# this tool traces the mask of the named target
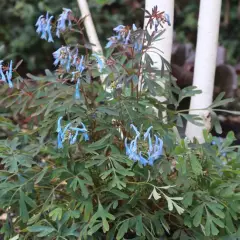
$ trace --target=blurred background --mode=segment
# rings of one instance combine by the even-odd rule
[[[0,20],[0,59],[8,61],[12,59],[15,64],[23,58],[23,62],[17,70],[23,78],[26,73],[30,72],[34,74],[42,74],[46,68],[53,70],[52,60],[52,54],[56,49],[65,44],[63,39],[57,40],[52,44],[40,39],[35,32],[35,24],[38,17],[47,12],[57,16],[61,13],[63,7],[71,8],[75,16],[80,16],[77,0],[0,0],[0,7],[1,11]],[[215,82],[215,95],[225,90],[227,97],[235,97],[235,102],[226,108],[236,110],[240,110],[240,96],[238,87],[240,70],[240,33],[239,29],[240,11],[240,0],[223,0],[222,8],[218,55]],[[199,0],[175,0],[175,14],[174,25],[175,35],[173,44],[172,61],[172,69],[174,77],[176,77],[179,86],[183,87],[191,85],[193,77],[195,50],[197,34],[197,22],[199,6]],[[112,35],[112,29],[119,24],[130,25],[134,23],[139,27],[143,26],[144,15],[141,8],[144,8],[144,0],[88,0],[89,5],[99,38],[104,47],[108,37]],[[223,133],[233,129],[240,140],[240,118],[237,116],[225,115],[221,117],[223,129]],[[79,35],[73,33],[67,42],[73,44],[78,42]],[[189,99],[180,108],[188,108]]]

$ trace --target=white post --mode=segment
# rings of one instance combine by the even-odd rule
[[[86,17],[84,21],[84,25],[87,33],[88,38],[90,43],[94,44],[96,46],[92,46],[92,51],[96,53],[103,54],[103,51],[97,35],[96,31],[92,18],[88,5],[87,1],[85,0],[77,0],[81,13],[82,17]]]
[[[200,8],[198,24],[198,32],[195,64],[194,73],[193,85],[202,90],[202,94],[199,94],[191,98],[190,110],[189,114],[197,114],[203,117],[208,115],[208,111],[194,111],[194,109],[201,109],[206,108],[210,106],[212,102],[214,83],[216,64],[218,41],[220,20],[221,6],[221,0],[201,0],[200,4]],[[191,141],[195,136],[201,144],[204,141],[202,130],[208,126],[200,127],[192,124],[188,121],[186,131],[186,135]]]

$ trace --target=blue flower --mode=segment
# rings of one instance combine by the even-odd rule
[[[87,133],[85,133],[87,132],[83,133],[84,141],[89,141],[89,137]]]
[[[154,127],[152,126],[150,126],[144,134],[144,139],[145,141],[147,137],[149,137],[151,129]]]
[[[148,160],[142,156],[142,155],[141,151],[139,155],[139,160],[142,165],[145,166],[148,164]]]
[[[13,84],[11,80],[12,80],[12,61],[11,59],[8,71],[6,71],[7,81],[10,88],[13,88]]]
[[[62,116],[58,118],[57,124],[57,128],[56,132],[58,133],[57,140],[57,146],[59,149],[62,148],[63,148],[62,140],[63,142],[62,136],[62,132],[61,121],[63,117]]]
[[[84,56],[81,56],[81,58],[79,64],[76,64],[76,68],[81,74],[83,72],[85,68],[83,64],[84,58]]]
[[[56,35],[59,39],[60,37],[60,32],[62,32],[66,30],[66,21],[68,21],[68,27],[71,27],[72,24],[70,19],[69,17],[69,13],[73,12],[70,10],[72,9],[63,8],[63,10],[62,14],[60,14],[58,19],[57,22],[57,28]]]
[[[124,43],[127,44],[128,44],[130,37],[131,32],[130,29]]]
[[[58,133],[57,140],[57,148],[59,149],[63,148],[62,140],[61,135],[62,134]]]
[[[76,100],[80,99],[80,93],[79,88],[80,82],[80,78],[78,78],[75,88],[75,99],[78,99]]]
[[[132,124],[131,123],[130,128],[132,128],[134,130],[137,136],[140,136],[140,132],[138,131],[137,127]]]
[[[101,57],[98,55],[94,53],[94,54],[91,55],[96,58],[97,63],[98,63],[99,70],[101,73],[104,67],[104,63]]]
[[[63,130],[62,131],[61,121],[63,117],[62,116],[58,118],[57,125],[57,130],[56,130],[58,134],[57,139],[57,147],[60,148],[58,149],[63,148],[63,142],[64,142],[66,138],[66,134],[68,131],[69,135],[67,137],[68,140],[71,145],[75,143],[79,134],[79,133],[83,133],[83,136],[85,141],[89,140],[88,133],[87,135],[87,130],[84,124],[82,122],[82,128],[76,127],[71,127],[72,123],[71,122],[67,124]],[[73,134],[74,132],[74,136]]]
[[[132,30],[135,31],[137,30],[137,28],[135,24],[132,24]]]
[[[53,18],[53,16],[51,16],[47,21],[46,27],[45,30],[48,34],[48,42],[54,42],[53,38],[52,37],[51,31],[52,27],[51,25],[51,21]]]
[[[170,18],[169,14],[166,13],[164,14],[165,20],[168,24],[170,27],[171,25]]]
[[[74,145],[77,139],[78,133],[79,135],[79,130],[76,130],[75,134],[72,138],[72,135],[70,138],[70,142],[71,146],[73,143]]]
[[[72,124],[71,122],[67,124],[62,132],[62,135],[61,136],[63,140],[65,139],[65,135],[66,133],[69,129]]]
[[[58,49],[58,50],[53,53],[53,56],[55,60],[53,64],[56,66],[59,64],[63,67],[66,68],[67,72],[69,72],[71,64],[71,57],[70,48],[65,46],[62,46],[62,47]]]
[[[44,17],[42,14],[38,19],[35,25],[36,27],[37,25],[37,29],[36,31],[39,35],[43,30],[44,32]]]
[[[77,48],[75,54],[73,54],[72,59],[73,57],[72,65],[76,66],[77,61],[78,57],[78,50]]]
[[[0,60],[0,70],[1,80],[5,82],[6,82],[6,78],[3,72],[2,67],[3,60]]]
[[[106,48],[110,48],[112,45],[117,43],[118,41],[116,36],[111,36],[113,37],[108,38],[108,42],[105,47]]]
[[[62,133],[61,120],[64,118],[62,116],[58,118],[57,125],[57,130],[55,130],[59,133]]]
[[[114,31],[120,34],[122,33],[125,28],[125,26],[123,25],[118,25],[117,27],[113,28]]]
[[[131,123],[130,128],[134,128],[133,129],[136,135],[134,139],[130,143],[130,145],[127,144],[127,137],[125,140],[125,146],[126,154],[131,160],[138,161],[144,166],[148,164],[153,166],[154,161],[158,159],[162,154],[163,148],[163,142],[160,138],[155,135],[155,142],[153,146],[152,141],[152,140],[150,132],[153,127],[151,126],[148,128],[144,135],[143,141],[148,141],[148,147],[147,151],[148,159],[144,156],[142,156],[142,152],[138,153],[138,144],[137,142],[140,138],[140,133],[136,127],[132,124]]]
[[[43,39],[47,40],[47,34],[48,36],[48,42],[54,42],[52,37],[51,30],[52,28],[51,23],[51,19],[52,21],[53,17],[52,15],[49,19],[49,13],[47,12],[45,17],[42,15],[39,17],[35,25],[37,27],[36,32],[39,34],[41,34],[41,39]]]

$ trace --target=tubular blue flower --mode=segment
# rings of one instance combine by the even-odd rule
[[[104,67],[104,63],[101,57],[98,55],[94,53],[94,54],[91,55],[96,58],[97,63],[98,63],[99,70],[101,73]]]
[[[71,67],[71,56],[69,53],[67,60],[66,67],[66,71],[69,72]]]
[[[71,145],[76,143],[77,138],[79,133],[79,130],[76,130],[75,135],[72,137],[71,135],[70,139],[70,143]]]
[[[114,31],[118,33],[123,31],[125,28],[125,26],[123,25],[118,25],[117,27],[113,28]]]
[[[127,139],[126,137],[124,142],[125,146],[126,154],[128,156],[130,153],[130,149],[127,143]]]
[[[59,149],[62,148],[63,148],[62,140],[63,142],[62,134],[62,130],[61,121],[63,117],[62,116],[58,118],[57,124],[57,128],[56,132],[58,133],[57,140],[57,146]]]
[[[64,142],[66,132],[68,131],[72,123],[71,122],[67,124],[62,132],[61,137]]]
[[[132,124],[131,123],[130,128],[132,128],[133,129],[138,137],[140,136],[140,132],[138,131],[137,127]]]
[[[137,30],[137,28],[135,24],[132,24],[132,30],[135,31]]]
[[[79,64],[76,64],[76,68],[81,74],[83,72],[85,68],[83,64],[84,58],[84,56],[81,56],[81,58]]]
[[[87,132],[83,133],[84,141],[89,141],[89,137],[87,133],[85,133]]]
[[[59,64],[66,69],[67,72],[69,72],[71,64],[71,57],[70,48],[65,46],[62,46],[62,47],[58,49],[58,50],[53,53],[53,56],[55,60],[53,64],[56,66]]]
[[[165,19],[169,26],[171,26],[170,18],[169,14],[165,13],[164,15]]]
[[[142,155],[141,151],[139,155],[139,160],[142,165],[145,166],[148,164],[148,160],[142,156]]]
[[[13,88],[12,77],[12,61],[11,59],[8,71],[6,71],[7,81],[10,88]]]
[[[62,132],[61,121],[63,118],[62,116],[58,118],[57,125],[57,130],[58,134],[60,132]]]
[[[53,38],[52,37],[51,31],[52,27],[51,25],[51,21],[53,18],[53,16],[51,16],[47,21],[46,27],[45,30],[48,34],[48,42],[54,42]]]
[[[61,135],[62,134],[58,133],[57,140],[57,148],[59,149],[63,148],[62,140]]]
[[[72,59],[73,57],[72,65],[75,66],[76,66],[78,55],[78,49],[75,50],[77,51],[73,54]]]
[[[148,157],[147,159],[144,155],[143,157],[141,150],[138,154],[138,143],[137,143],[140,138],[140,133],[137,129],[132,123],[130,126],[131,129],[132,127],[136,134],[135,139],[130,142],[130,145],[127,144],[127,137],[124,142],[125,146],[126,154],[131,160],[138,161],[144,166],[148,164],[152,166],[155,160],[156,160],[162,155],[163,147],[163,142],[160,138],[155,135],[155,141],[153,146],[152,141],[152,140],[150,132],[153,127],[151,126],[148,128],[144,135],[144,141],[148,140],[148,148],[147,153]]]
[[[125,40],[125,44],[128,44],[130,37],[131,33],[130,29],[128,33],[128,34]]]
[[[36,31],[39,35],[44,29],[44,27],[43,20],[44,22],[44,17],[42,14],[38,19],[35,25],[37,27]]]
[[[80,78],[78,78],[75,88],[75,99],[78,99],[76,100],[80,99],[80,93],[79,88],[80,82]]]
[[[1,80],[5,82],[6,82],[6,78],[3,72],[2,67],[3,60],[0,60],[0,70]]]
[[[69,13],[73,12],[72,11],[71,9],[63,8],[63,12],[59,15],[59,17],[57,21],[57,28],[56,35],[59,39],[60,37],[60,33],[66,30],[66,22],[68,19],[68,27],[71,27],[72,24],[70,19],[69,17]]]
[[[149,137],[151,129],[154,127],[152,126],[150,126],[144,134],[144,139],[145,141],[147,137]]]
[[[61,56],[61,50],[64,48],[62,47],[60,48],[56,51],[52,53],[54,54],[52,54],[55,59],[55,60],[53,64],[56,66],[59,64]]]
[[[113,36],[107,39],[108,41],[108,42],[105,47],[105,48],[109,48],[114,44],[115,44],[119,41],[116,39],[119,39],[115,36]]]
[[[158,159],[162,154],[163,146],[163,141],[155,135],[155,142],[154,146],[153,151],[148,153],[149,157],[149,164],[152,165],[153,165],[154,161]]]
[[[36,32],[39,34],[41,34],[41,39],[43,39],[47,40],[47,34],[48,36],[48,42],[53,42],[53,39],[51,33],[51,21],[53,17],[52,15],[49,19],[49,13],[47,12],[45,17],[42,15],[39,17],[35,25],[37,27]]]

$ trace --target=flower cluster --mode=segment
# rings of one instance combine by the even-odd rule
[[[52,26],[51,27],[51,22],[53,18],[53,16],[52,15],[49,19],[49,16],[48,11],[45,18],[43,15],[40,16],[37,21],[35,26],[37,27],[36,33],[41,34],[41,39],[44,39],[49,41],[47,42],[53,42],[53,40],[51,32]],[[48,39],[47,40],[47,35],[48,35]]]
[[[9,85],[9,88],[13,88],[12,77],[12,59],[10,62],[8,69],[5,74],[4,76],[3,69],[3,65],[2,67],[3,60],[0,60],[0,76],[1,80]]]
[[[58,19],[57,22],[57,28],[56,35],[59,39],[60,37],[60,32],[62,32],[66,30],[66,21],[68,21],[68,27],[71,28],[72,24],[70,18],[71,13],[72,13],[71,9],[63,8],[63,10],[62,14],[60,14]]]
[[[113,46],[118,43],[120,43],[123,45],[133,44],[133,46],[136,51],[140,51],[142,50],[143,42],[141,35],[139,37],[139,34],[135,34],[135,33],[137,30],[137,28],[135,24],[133,24],[131,29],[129,26],[120,25],[114,28],[113,30],[118,34],[109,38],[108,37],[108,42],[105,48],[109,48]]]
[[[47,12],[46,16],[42,15],[39,17],[35,25],[37,27],[36,32],[39,34],[41,34],[41,39],[44,39],[48,41],[49,42],[54,42],[51,32],[52,28],[52,19],[54,18],[53,16],[49,17],[49,13]],[[67,26],[66,25],[66,21],[68,21],[68,27],[71,27],[72,25],[71,20],[71,16],[70,18],[72,12],[70,9],[64,8],[63,7],[63,11],[60,15],[57,21],[56,31],[56,35],[59,39],[60,37],[60,33],[66,30]]]
[[[136,127],[135,127],[132,123],[130,127],[134,130],[135,134],[135,138],[128,145],[128,141],[127,137],[125,140],[125,144],[126,154],[131,160],[138,161],[144,166],[148,164],[152,166],[155,160],[156,160],[162,155],[163,147],[163,141],[156,135],[154,135],[155,139],[154,145],[152,142],[152,138],[150,133],[152,128],[154,128],[152,126],[148,128],[146,132],[145,131],[143,139],[145,142],[147,141],[148,148],[146,156],[143,156],[141,151],[138,150],[138,140],[140,140],[140,133]]]
[[[162,23],[163,24],[167,23],[170,27],[171,25],[170,17],[167,13],[158,11],[158,7],[156,6],[152,9],[152,13],[146,11],[146,18],[150,18],[149,19],[148,23],[150,24],[150,30],[154,26],[156,32],[158,31],[159,25],[162,29],[163,27]]]
[[[84,140],[87,141],[89,140],[89,137],[87,133],[87,130],[84,124],[81,121],[82,128],[76,127],[72,127],[72,123],[71,122],[67,124],[64,128],[62,128],[61,123],[61,121],[63,117],[59,117],[57,124],[57,130],[56,130],[58,134],[57,139],[57,146],[59,149],[63,148],[63,143],[67,138],[69,141],[69,142],[71,145],[76,143],[79,133],[82,133],[83,135]]]
[[[80,99],[80,93],[79,89],[81,81],[80,78],[85,68],[84,63],[84,56],[79,57],[78,54],[78,49],[74,49],[72,52],[70,49],[70,48],[71,47],[63,46],[53,53],[53,56],[55,60],[53,64],[56,66],[59,65],[63,68],[68,72],[70,72],[70,68],[73,67],[74,67],[74,71],[71,72],[72,76],[71,82],[72,81],[76,80],[75,95],[75,99]]]

